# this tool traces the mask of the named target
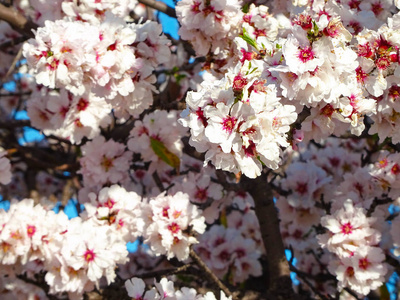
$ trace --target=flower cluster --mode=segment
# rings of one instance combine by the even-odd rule
[[[126,150],[125,145],[111,140],[106,141],[103,136],[98,136],[81,147],[83,156],[80,160],[81,168],[79,172],[82,174],[84,184],[88,187],[102,185],[109,183],[116,183],[124,181],[129,175],[128,171],[130,167],[130,162],[132,158],[132,152]]]
[[[176,111],[167,112],[165,111],[157,110],[146,115],[141,122],[140,120],[135,122],[135,126],[130,133],[130,138],[127,143],[129,150],[135,153],[140,153],[144,162],[151,162],[149,168],[148,172],[151,173],[156,170],[159,172],[169,169],[173,167],[179,171],[183,145],[181,138],[185,135],[186,131],[177,121],[178,117]]]
[[[99,25],[92,25],[84,22],[59,20],[54,22],[47,21],[45,26],[38,29],[34,38],[25,44],[23,52],[36,78],[36,82],[49,88],[65,89],[78,98],[74,101],[69,100],[63,95],[63,103],[61,111],[59,106],[55,106],[44,99],[33,105],[38,106],[43,118],[50,118],[47,114],[60,114],[64,119],[68,111],[73,116],[69,118],[74,121],[79,118],[80,109],[93,106],[103,109],[99,117],[110,112],[109,104],[113,105],[115,115],[121,118],[126,118],[131,115],[137,116],[145,109],[152,104],[155,76],[151,74],[157,66],[169,60],[170,51],[167,45],[168,41],[161,33],[161,25],[151,21],[141,24],[127,24],[117,19],[110,19]],[[69,102],[78,102],[82,97],[85,101],[84,105],[79,106],[75,111],[71,111]],[[105,124],[96,124],[97,127]],[[64,136],[68,134],[63,131]]]
[[[374,218],[368,218],[363,208],[354,207],[352,201],[349,200],[344,203],[344,207],[338,210],[332,215],[328,215],[321,218],[321,225],[328,229],[328,233],[318,237],[321,245],[337,255],[339,261],[335,261],[329,265],[330,271],[335,274],[339,282],[338,288],[350,287],[353,290],[362,295],[367,295],[372,290],[377,288],[383,284],[384,278],[387,272],[387,266],[383,263],[385,259],[385,255],[381,248],[376,246],[380,240],[380,233],[371,226],[377,220]]]
[[[384,222],[389,213],[387,197],[388,186],[382,185],[384,178],[383,165],[388,153],[382,152],[378,160],[382,162],[361,167],[362,151],[367,145],[329,139],[319,148],[300,149],[300,153],[291,152],[293,161],[286,170],[286,177],[279,180],[281,189],[285,192],[278,196],[277,205],[280,211],[281,231],[285,244],[293,248],[293,254],[299,262],[297,268],[315,275],[329,272],[337,277],[339,290],[349,288],[361,295],[367,295],[370,291],[379,287],[384,282],[388,268],[384,261],[386,252],[391,246],[389,231],[389,225]],[[328,295],[336,292],[327,282],[318,288]],[[325,234],[317,235],[319,226],[326,228]],[[392,224],[392,233],[397,230]],[[310,255],[311,248],[313,252],[315,255]],[[391,168],[395,164],[389,162]],[[319,246],[323,248],[315,251]],[[374,208],[379,203],[379,207]]]
[[[242,16],[240,1],[213,0],[209,1],[201,0],[184,0],[177,3],[176,10],[178,19],[182,26],[179,30],[178,34],[184,39],[190,41],[193,45],[197,55],[206,55],[210,52],[216,54],[222,51],[233,37],[237,34],[237,24],[241,22]]]
[[[51,90],[43,86],[34,90],[27,104],[27,112],[30,117],[32,125],[36,128],[42,130],[44,134],[58,136],[67,139],[74,144],[79,144],[83,138],[93,139],[100,134],[100,129],[108,126],[111,122],[110,114],[112,106],[103,99],[90,92],[76,97],[65,89],[55,90]]]
[[[162,278],[159,282],[154,282],[155,288],[145,291],[145,284],[143,280],[135,277],[130,279],[125,282],[125,286],[129,296],[135,299],[152,300],[160,300],[164,299],[175,300],[187,300],[191,299],[202,300],[216,300],[215,296],[212,292],[208,292],[204,295],[199,295],[195,289],[191,288],[183,287],[179,290],[175,291],[174,287],[174,283],[166,278]],[[219,299],[224,300],[231,300],[233,297],[227,297],[221,290]]]
[[[254,178],[261,174],[262,165],[277,169],[280,161],[281,147],[288,146],[287,135],[290,129],[289,125],[294,122],[297,116],[294,105],[282,105],[277,96],[275,87],[271,85],[266,86],[264,81],[260,78],[264,62],[256,59],[240,63],[221,80],[212,82],[203,81],[201,89],[197,92],[190,92],[186,100],[188,107],[184,113],[185,118],[181,119],[182,124],[191,129],[191,135],[190,144],[196,147],[197,151],[206,152],[205,165],[209,160],[219,169],[235,172],[243,172],[247,177]]]
[[[215,274],[221,278],[230,272],[233,283],[239,283],[245,281],[250,275],[256,277],[262,275],[262,268],[259,260],[261,253],[253,239],[249,237],[245,238],[237,228],[226,228],[220,225],[213,225],[206,233],[201,236],[199,245],[195,248],[209,267],[210,267]]]
[[[174,196],[165,196],[162,194],[148,201],[148,205],[142,208],[145,223],[143,235],[146,244],[147,242],[156,255],[166,254],[168,259],[175,257],[180,260],[184,260],[188,258],[189,254],[189,246],[193,244],[197,243],[197,239],[193,236],[194,233],[203,234],[206,228],[203,215],[201,217],[201,212],[197,207],[190,203],[188,195],[178,191]]]

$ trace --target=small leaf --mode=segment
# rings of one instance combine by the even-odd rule
[[[226,229],[228,226],[227,216],[226,212],[225,207],[221,212],[220,217],[220,221],[221,225],[223,225]]]
[[[178,84],[180,84],[180,81],[188,76],[184,75],[186,74],[181,74],[175,73],[174,76]]]
[[[243,29],[243,34],[239,36],[242,38],[242,39],[252,46],[257,50],[259,50],[259,48],[255,40],[251,37],[250,36],[245,29],[244,27]]]
[[[388,290],[386,285],[384,284],[379,288],[380,292],[380,298],[378,299],[383,300],[390,300],[390,294]]]
[[[242,12],[246,14],[247,12],[248,14],[250,5],[249,3],[245,3],[243,7],[242,8]]]
[[[151,147],[155,154],[163,161],[172,167],[174,167],[179,174],[180,160],[178,156],[168,150],[162,142],[152,137],[150,137],[150,139]]]

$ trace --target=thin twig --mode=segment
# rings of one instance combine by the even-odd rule
[[[156,170],[152,175],[153,179],[155,182],[160,191],[161,192],[163,192],[167,189],[165,189],[161,180]]]
[[[314,294],[319,296],[322,300],[328,300],[335,299],[328,295],[329,296],[326,296],[324,295],[314,287],[314,285],[306,278],[310,276],[307,276],[308,274],[299,270],[294,266],[291,263],[290,268],[290,270],[294,272],[301,278],[303,282],[307,284],[308,287],[312,290]]]
[[[379,199],[376,197],[370,207],[367,212],[367,217],[371,217],[372,214],[375,210],[377,206],[387,204],[394,202],[394,200],[388,197],[383,199]]]
[[[38,27],[38,25],[29,20],[21,14],[13,7],[7,7],[2,4],[0,4],[0,20],[3,20],[10,24],[13,29],[22,34],[25,36],[33,38],[35,36],[32,30],[36,30]]]
[[[175,9],[160,1],[152,0],[139,0],[139,3],[141,3],[147,6],[166,14],[167,15],[174,18],[178,17],[176,15]]]
[[[208,276],[208,278],[212,280],[228,297],[231,296],[233,300],[237,299],[237,297],[231,293],[231,292],[219,279],[209,268],[201,258],[197,255],[193,249],[190,249],[190,256],[195,262]]]
[[[21,58],[22,54],[22,47],[19,48],[18,52],[14,58],[14,59],[8,71],[2,79],[2,82],[5,82],[8,78],[13,72],[14,71],[16,66],[18,62]]]
[[[20,127],[30,127],[30,120],[13,120],[11,121],[4,122],[0,122],[0,128],[5,129],[14,129]]]
[[[21,43],[27,40],[28,38],[25,36],[22,36],[18,37],[8,41],[1,44],[0,45],[0,50],[2,50],[6,49],[10,47],[12,47]]]
[[[187,271],[189,268],[193,266],[194,265],[190,263],[180,267],[169,269],[156,271],[145,273],[140,275],[136,275],[136,277],[144,279],[147,278],[153,278],[159,276],[168,276],[176,274]]]
[[[0,98],[3,97],[17,97],[30,95],[33,93],[30,91],[25,91],[27,92],[15,93],[0,93]]]

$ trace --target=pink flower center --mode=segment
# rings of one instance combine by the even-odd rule
[[[348,4],[351,9],[355,9],[360,10],[359,5],[361,4],[361,0],[353,0],[348,3]]]
[[[36,227],[32,225],[28,225],[27,228],[27,234],[30,238],[31,237],[35,234],[36,231]]]
[[[388,95],[393,101],[395,101],[400,99],[400,86],[393,86],[391,87],[390,87]]]
[[[304,63],[315,58],[314,53],[312,50],[312,48],[308,46],[300,50],[298,54],[298,58]]]
[[[349,21],[348,27],[350,27],[354,30],[354,34],[356,35],[361,32],[363,28],[361,26],[359,22],[355,21],[351,21],[350,23]]]
[[[235,75],[233,82],[233,90],[238,92],[242,91],[244,87],[245,87],[247,83],[247,79],[240,74],[236,76]]]
[[[177,223],[173,222],[172,224],[168,226],[168,229],[173,233],[178,233],[180,229],[179,225]]]
[[[369,44],[370,43],[367,43],[363,45],[358,45],[358,55],[364,57],[368,58],[372,58],[373,54],[372,50]]]
[[[200,109],[202,108],[198,108],[196,112],[196,114],[198,118],[198,121],[199,119],[202,123],[204,127],[207,127],[208,123],[206,117],[205,119],[204,112]]]
[[[101,166],[105,169],[106,172],[110,171],[108,170],[113,167],[113,159],[111,158],[109,158],[105,156],[103,156],[103,158],[101,162]]]
[[[115,201],[109,198],[108,197],[107,202],[104,203],[104,206],[109,208],[110,209],[114,206],[115,202]]]
[[[87,106],[88,108],[89,103],[86,99],[82,98],[80,98],[80,100],[78,102],[77,107],[78,111],[82,111],[86,110]]]
[[[228,117],[224,118],[221,124],[222,124],[223,130],[224,130],[229,133],[232,133],[233,129],[234,128],[237,121],[237,119],[236,118],[231,116],[226,116]]]
[[[397,164],[395,164],[391,169],[391,173],[395,175],[398,175],[400,172],[400,166]]]
[[[175,210],[172,215],[174,219],[175,217],[175,219],[179,218],[179,217],[182,213],[182,211],[179,211]]]
[[[197,14],[198,13],[200,12],[199,6],[200,8],[200,2],[194,2],[194,3],[191,7],[191,11]]]
[[[371,5],[371,9],[375,15],[376,16],[378,16],[383,10],[383,8],[380,2],[379,1],[375,3],[372,3]]]
[[[332,106],[333,105],[328,104],[322,108],[320,112],[322,116],[323,115],[324,115],[328,117],[331,117],[335,110]]]
[[[230,256],[228,252],[227,251],[223,251],[219,254],[219,258],[223,261],[228,261]]]
[[[168,218],[169,217],[168,213],[169,207],[164,207],[166,208],[163,208],[162,212],[162,216]]]
[[[308,187],[307,183],[297,183],[297,186],[296,191],[301,195],[303,195],[307,193],[308,191]]]
[[[238,258],[244,257],[246,254],[246,253],[245,249],[238,249],[235,251],[237,254]]]
[[[378,69],[384,70],[388,68],[390,66],[391,62],[389,59],[390,58],[384,57],[380,57],[382,58],[378,58],[375,62],[376,65]]]
[[[346,270],[346,275],[349,277],[353,277],[355,272],[354,271],[353,267],[348,267]]]
[[[255,143],[253,141],[249,141],[249,145],[248,147],[242,146],[243,149],[245,153],[246,157],[253,157],[257,154],[256,147]]]
[[[303,29],[307,31],[311,29],[312,29],[313,23],[312,25],[312,20],[311,16],[304,14],[300,14],[297,19],[294,20],[293,23],[298,25],[302,27]]]
[[[356,74],[357,82],[362,84],[364,83],[366,78],[367,78],[368,74],[364,72],[360,66],[358,67],[357,67],[355,71],[356,71]]]
[[[198,188],[195,194],[195,196],[196,200],[200,200],[198,201],[204,202],[207,198],[208,196],[207,189],[204,189]]]
[[[340,159],[336,157],[331,157],[333,158],[329,158],[329,160],[330,164],[334,167],[338,167],[340,163]]]
[[[84,254],[84,258],[86,262],[90,262],[94,260],[96,255],[95,254],[93,250],[90,250],[88,248]]]
[[[10,237],[13,239],[18,240],[22,239],[22,237],[19,231],[18,230],[14,232],[11,232]]]
[[[359,268],[365,270],[369,267],[370,263],[368,259],[367,258],[363,258],[359,260]]]
[[[75,119],[74,123],[76,127],[81,128],[83,127],[83,125],[78,117],[77,119]]]
[[[352,232],[353,227],[350,223],[350,222],[343,224],[341,228],[341,232],[346,235],[351,234]]]

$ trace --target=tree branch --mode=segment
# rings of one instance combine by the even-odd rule
[[[163,270],[155,271],[150,272],[138,275],[135,275],[136,277],[144,279],[148,278],[152,278],[162,276],[168,276],[176,274],[183,272],[185,272],[191,268],[192,268],[192,264],[190,263],[176,268]],[[194,269],[197,270],[199,269]]]
[[[10,47],[16,46],[17,45],[27,40],[28,38],[25,36],[22,36],[15,38],[1,44],[0,45],[0,50],[4,50]]]
[[[166,14],[167,15],[174,18],[177,18],[176,14],[175,9],[162,2],[154,0],[139,0],[139,3],[141,3],[149,7],[159,11]]]
[[[283,242],[280,231],[279,225],[278,212],[274,205],[272,188],[267,179],[267,174],[264,173],[255,179],[249,179],[243,176],[241,180],[253,198],[255,203],[255,210],[259,223],[263,241],[267,255],[269,274],[268,288],[270,299],[300,299],[294,293],[290,276],[290,271],[288,262],[286,258]]]
[[[190,249],[190,256],[195,262],[208,276],[228,297],[231,296],[233,300],[237,299],[236,295],[232,295],[230,291],[209,268],[204,262],[195,252],[193,249]]]
[[[32,30],[36,30],[38,27],[38,25],[29,20],[21,14],[13,7],[7,7],[2,4],[0,4],[0,20],[3,20],[10,24],[13,29],[25,36],[29,37],[34,38],[34,34]]]

